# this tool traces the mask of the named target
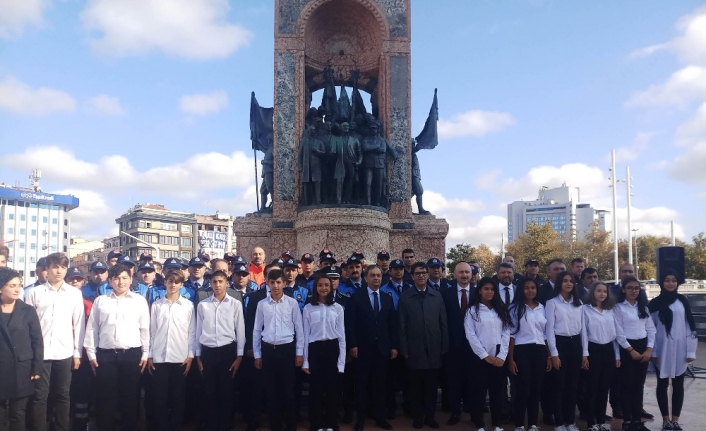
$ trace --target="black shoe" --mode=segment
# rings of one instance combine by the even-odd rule
[[[385,420],[377,420],[375,423],[377,427],[386,430],[392,430],[392,425]]]
[[[544,415],[543,418],[543,422],[545,425],[549,425],[551,426],[555,425],[555,423],[554,416],[550,414],[551,415]]]
[[[419,419],[414,419],[413,424],[413,428],[418,429],[419,429],[423,428],[424,422],[425,421],[421,418],[417,418]]]
[[[360,431],[364,430],[365,422],[363,421],[356,421],[355,425],[354,426],[354,431]]]
[[[651,414],[645,411],[643,407],[641,414],[641,417],[647,419],[654,419],[654,415]]]
[[[447,422],[448,427],[449,426],[453,426],[459,423],[460,421],[460,415],[452,414]]]
[[[433,429],[438,429],[439,427],[439,425],[437,421],[433,419],[426,419],[424,422],[426,425]]]
[[[612,412],[613,413],[612,415],[614,419],[623,419],[623,415],[621,410],[615,409],[613,409]]]
[[[353,412],[351,411],[345,411],[344,414],[341,419],[341,422],[345,424],[349,424],[352,423],[353,419]]]
[[[396,411],[394,410],[388,410],[386,413],[386,418],[390,420],[394,420],[396,417]]]

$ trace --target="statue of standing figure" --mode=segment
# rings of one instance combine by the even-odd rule
[[[353,194],[353,187],[355,180],[356,172],[362,161],[363,156],[359,140],[350,135],[350,126],[346,121],[340,124],[341,136],[333,136],[331,143],[332,153],[336,154],[336,165],[334,175],[337,184],[336,193],[336,201],[338,204],[343,203],[351,203]]]
[[[364,140],[363,151],[364,155],[363,164],[365,168],[365,182],[366,204],[370,205],[387,207],[386,203],[382,202],[383,192],[383,186],[385,182],[386,156],[389,153],[393,160],[397,158],[394,152],[388,150],[388,144],[385,138],[381,137],[377,120],[369,123],[370,136]]]
[[[299,151],[299,170],[301,174],[302,188],[302,200],[304,205],[310,205],[311,190],[312,184],[314,191],[314,200],[313,204],[321,204],[321,185],[322,175],[321,160],[326,154],[323,142],[316,137],[316,126],[308,126],[307,133],[300,142]]]

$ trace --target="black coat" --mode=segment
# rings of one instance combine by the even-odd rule
[[[551,298],[553,292],[553,288],[549,281],[546,282],[539,287],[538,294],[538,300],[542,305],[546,306],[546,302]]]
[[[2,370],[0,374],[0,400],[25,397],[33,394],[35,389],[34,382],[29,379],[33,375],[41,375],[43,368],[43,338],[38,317],[34,308],[17,299],[8,326],[0,318],[0,366]]]
[[[470,349],[470,345],[465,334],[464,317],[461,313],[458,297],[458,288],[454,286],[454,288],[448,288],[441,291],[442,298],[444,302],[446,310],[449,339],[449,351],[461,351]],[[471,298],[469,288],[469,304]]]
[[[442,355],[449,350],[449,333],[445,306],[440,292],[426,287],[426,294],[422,300],[418,289],[412,287],[401,294],[398,306],[400,339],[400,354],[409,356],[405,361],[408,369],[431,369],[442,368]]]
[[[397,318],[393,302],[390,296],[379,292],[380,308],[377,318],[375,317],[367,288],[361,288],[352,295],[345,308],[345,321],[346,343],[347,349],[358,348],[359,356],[364,356],[375,349],[383,356],[389,355],[391,349],[397,349],[398,340],[397,329]]]

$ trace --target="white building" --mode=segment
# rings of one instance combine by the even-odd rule
[[[593,209],[589,203],[580,203],[580,191],[578,187],[569,187],[565,183],[560,187],[551,189],[544,187],[539,190],[538,199],[533,201],[516,201],[508,205],[508,239],[511,243],[521,234],[525,232],[528,224],[535,223],[541,226],[547,223],[551,223],[554,230],[560,234],[570,233],[574,239],[580,239],[591,230],[594,221],[598,220],[600,228],[605,230],[606,224],[606,218],[611,212]]]
[[[52,253],[57,252],[69,253],[71,233],[70,211],[79,206],[79,199],[73,196],[44,193],[37,187],[33,189],[8,186],[0,183],[0,243],[8,247],[10,251],[8,266],[20,272],[23,277],[23,283],[28,284],[35,281],[35,267],[38,259]]]

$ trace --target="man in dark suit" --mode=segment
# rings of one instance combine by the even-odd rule
[[[393,302],[390,296],[379,292],[382,280],[382,271],[377,265],[368,266],[366,277],[367,287],[357,290],[351,297],[345,310],[345,326],[347,347],[351,356],[356,359],[356,378],[357,418],[354,429],[358,431],[363,430],[368,407],[368,384],[371,384],[371,392],[374,399],[370,401],[377,427],[389,430],[393,428],[385,419],[385,384],[389,360],[397,357],[397,321]]]
[[[545,283],[539,287],[538,298],[539,302],[546,306],[546,303],[551,297],[556,279],[559,273],[566,271],[566,266],[561,258],[555,258],[550,260],[547,264],[547,273],[549,280]]]
[[[442,290],[450,286],[449,280],[443,277],[443,263],[440,259],[436,258],[432,258],[427,261],[427,265],[429,273],[428,285],[436,290]]]
[[[399,313],[400,351],[406,359],[411,409],[414,420],[413,425],[416,429],[422,428],[425,423],[432,428],[440,427],[434,418],[435,414],[439,374],[439,370],[442,366],[442,356],[449,350],[449,341],[446,311],[440,292],[428,287],[428,270],[425,262],[415,262],[410,269],[415,282],[414,287],[402,293],[398,307]]]
[[[444,364],[446,368],[447,382],[451,415],[447,423],[450,426],[456,425],[461,419],[461,400],[466,407],[470,406],[469,389],[471,377],[471,366],[473,352],[465,335],[464,319],[472,294],[470,283],[471,267],[466,261],[456,264],[454,274],[456,281],[454,288],[442,289],[441,294],[445,305],[447,318],[449,339],[449,351],[444,357]]]

